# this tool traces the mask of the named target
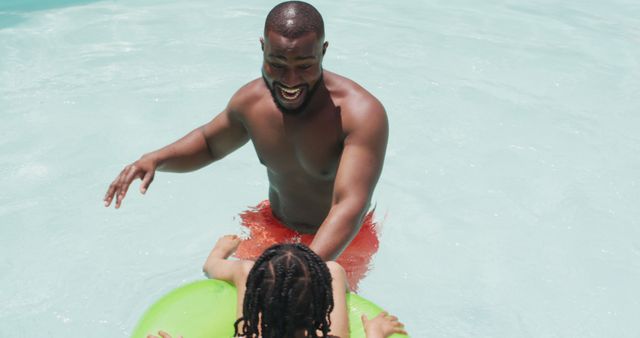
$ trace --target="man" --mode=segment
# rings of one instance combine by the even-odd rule
[[[322,17],[314,7],[304,2],[292,1],[282,3],[273,8],[267,17],[263,37],[260,41],[264,57],[261,78],[255,79],[241,88],[233,95],[225,109],[210,122],[194,130],[179,140],[161,149],[143,156],[135,162],[125,167],[109,188],[104,199],[106,207],[116,198],[115,207],[119,208],[132,181],[137,178],[142,179],[141,192],[145,193],[153,179],[156,170],[176,172],[192,171],[219,160],[251,140],[261,163],[266,167],[270,185],[268,202],[261,207],[287,228],[301,234],[315,234],[310,241],[310,247],[325,260],[336,259],[358,233],[363,219],[369,207],[372,194],[382,169],[388,136],[388,124],[385,111],[380,102],[364,89],[352,81],[323,69],[321,63],[329,45],[324,40],[324,27]]]

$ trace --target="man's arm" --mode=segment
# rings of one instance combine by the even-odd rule
[[[149,154],[145,155],[154,159],[157,164],[157,170],[169,172],[186,172],[196,170],[222,158],[234,151],[243,145],[248,141],[248,134],[242,123],[228,107],[218,115],[210,122],[196,129],[177,141],[161,149]]]
[[[388,136],[388,122],[383,106],[371,96],[370,100],[358,102],[360,112],[348,118],[352,119],[345,124],[345,136],[344,146],[336,176],[331,208],[328,215],[320,226],[310,247],[325,260],[335,260],[357,233],[361,225],[362,220],[369,207],[371,198],[383,166]]]
[[[238,92],[231,100],[226,108],[210,122],[194,130],[175,142],[156,151],[144,155],[138,160],[131,164],[126,166],[111,184],[104,198],[105,206],[109,206],[115,195],[116,199],[116,208],[118,208],[125,196],[132,181],[138,178],[143,180],[139,190],[144,194],[152,182],[156,170],[174,172],[184,172],[196,170],[224,157],[246,143],[250,139],[242,121],[237,116],[236,107],[240,106]]]

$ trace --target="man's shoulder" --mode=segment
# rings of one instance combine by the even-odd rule
[[[238,89],[233,95],[229,103],[229,107],[232,111],[240,113],[249,110],[251,106],[259,102],[259,100],[263,98],[268,91],[266,90],[266,86],[262,78],[257,78],[250,81]]]
[[[371,93],[358,83],[346,77],[333,73],[329,73],[330,83],[330,91],[334,93],[338,104],[341,108],[341,112],[347,125],[355,126],[368,126],[372,123],[376,124],[380,123],[385,125],[387,120],[385,108],[382,103]]]
[[[327,77],[329,81],[330,91],[335,94],[336,99],[340,101],[339,104],[348,108],[352,108],[355,106],[363,107],[363,105],[370,109],[380,110],[384,111],[384,108],[382,104],[375,96],[362,86],[353,80],[335,73],[327,72]]]

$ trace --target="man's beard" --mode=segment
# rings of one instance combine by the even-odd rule
[[[320,85],[323,80],[323,76],[321,72],[321,76],[310,90],[308,85],[304,85],[305,96],[304,100],[299,107],[291,109],[284,107],[278,99],[277,97],[276,88],[277,85],[282,85],[278,82],[274,81],[271,88],[266,78],[263,73],[262,76],[265,83],[271,94],[273,100],[278,109],[284,114],[287,115],[296,116],[302,114]]]

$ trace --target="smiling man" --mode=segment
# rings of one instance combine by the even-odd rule
[[[261,77],[249,82],[234,94],[225,109],[210,122],[194,130],[179,140],[163,148],[145,155],[135,162],[125,167],[109,188],[104,199],[106,207],[115,199],[115,207],[119,208],[132,181],[142,178],[141,193],[145,192],[152,181],[156,170],[176,172],[192,171],[221,159],[251,140],[260,162],[266,167],[270,185],[268,200],[242,215],[244,223],[251,228],[251,238],[240,246],[237,254],[243,258],[255,257],[265,248],[278,241],[304,241],[325,260],[338,259],[345,267],[352,283],[356,283],[366,273],[366,265],[377,248],[377,237],[368,211],[372,194],[382,169],[388,136],[388,124],[385,110],[378,100],[353,81],[323,69],[322,62],[329,44],[324,40],[324,25],[320,13],[312,6],[304,2],[292,1],[279,4],[271,10],[267,17],[263,36],[260,40],[264,58]]]

